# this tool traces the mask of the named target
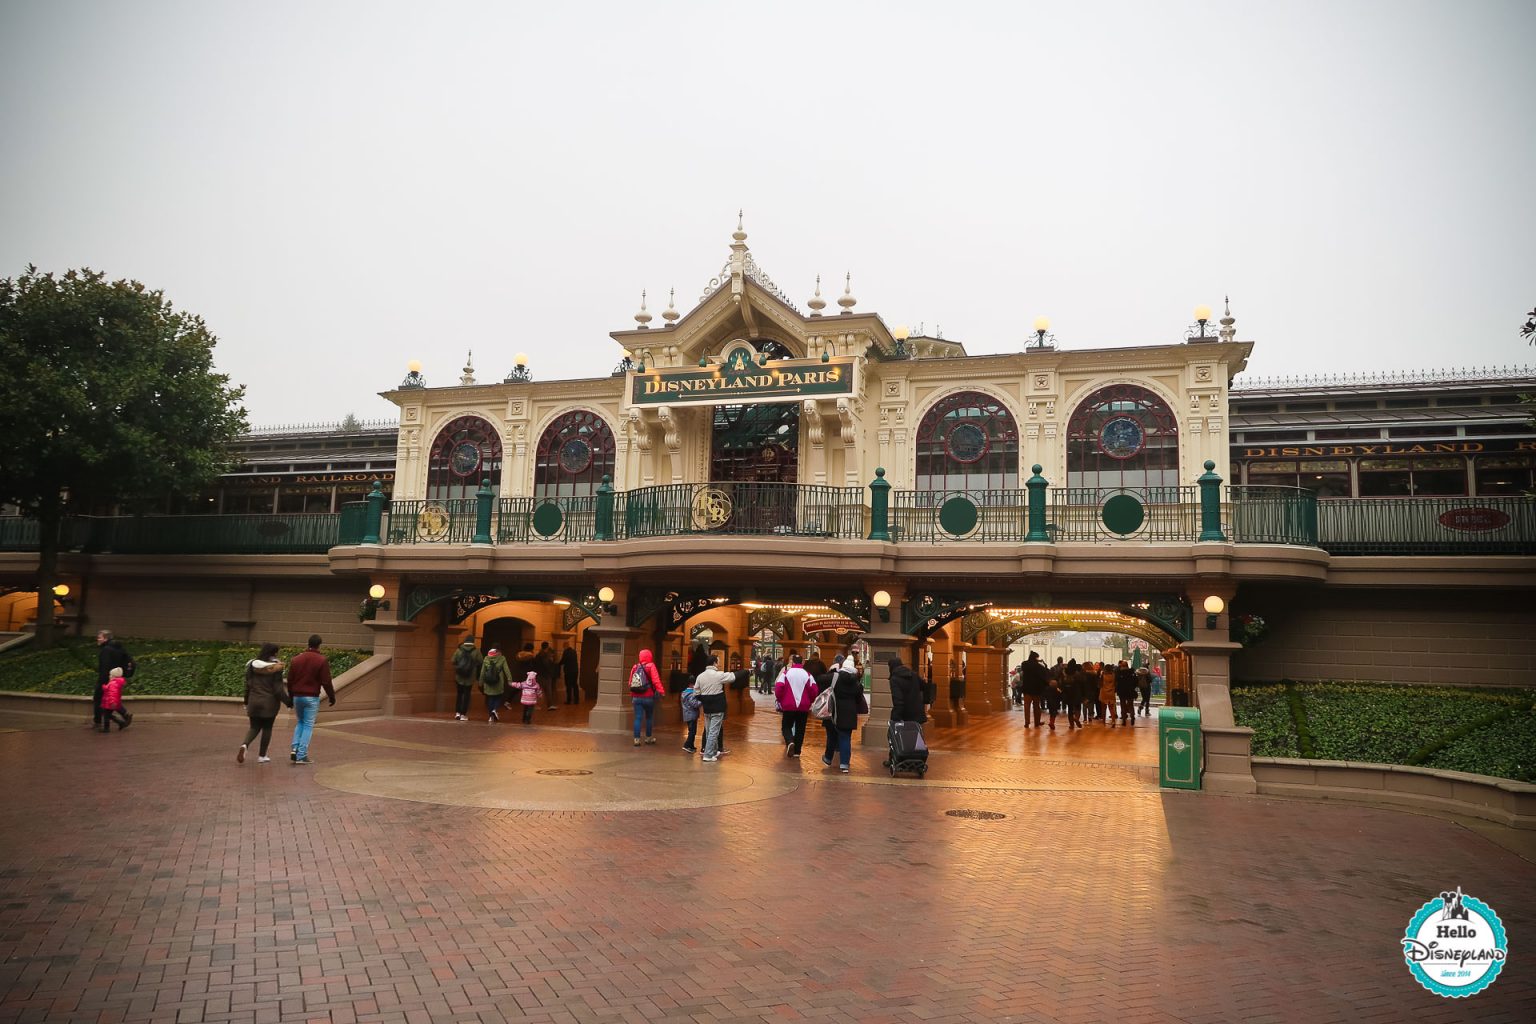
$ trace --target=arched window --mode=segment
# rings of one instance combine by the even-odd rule
[[[499,489],[502,458],[501,442],[497,431],[485,420],[476,416],[462,416],[452,421],[439,432],[433,442],[428,467],[427,499],[432,500],[471,498],[477,493],[482,479],[488,479],[493,492]]]
[[[588,410],[577,410],[562,415],[547,427],[541,436],[536,452],[534,487],[534,496],[586,496],[594,494],[604,475],[613,475],[615,462],[615,442],[610,428],[600,416]]]
[[[1146,388],[1127,383],[1100,388],[1075,408],[1067,424],[1067,486],[1094,488],[1158,488],[1179,486],[1178,428],[1176,419],[1168,405]],[[1178,500],[1154,495],[1150,500]]]
[[[979,392],[961,392],[942,399],[924,415],[916,434],[916,467],[914,488],[918,490],[942,491],[964,489],[1013,489],[1019,487],[1019,455],[1018,432],[1013,416],[998,400]]]

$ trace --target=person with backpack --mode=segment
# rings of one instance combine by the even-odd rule
[[[655,744],[653,732],[656,701],[658,697],[665,697],[665,692],[651,649],[642,649],[639,653],[637,662],[631,669],[628,684],[634,707],[633,745],[637,747],[642,743],[641,731],[644,724],[644,743]]]
[[[467,722],[473,685],[479,677],[484,658],[471,637],[463,641],[453,654],[452,661],[456,687],[455,721]]]
[[[537,671],[530,671],[522,682],[516,685],[520,690],[520,701],[522,712],[522,724],[527,725],[532,724],[532,719],[543,689]]]
[[[826,751],[822,759],[824,766],[832,767],[834,754],[838,755],[840,772],[850,773],[852,736],[858,727],[858,716],[868,710],[862,682],[863,673],[852,654],[848,654],[833,672],[831,687],[825,694],[819,694],[811,707],[814,713],[828,715],[822,720],[829,725]],[[825,705],[818,707],[824,699]]]
[[[258,764],[270,763],[268,750],[275,721],[282,706],[292,706],[292,701],[284,685],[282,673],[285,664],[277,658],[279,647],[276,643],[266,643],[261,645],[257,658],[248,662],[245,669],[244,690],[244,703],[249,723],[249,729],[237,752],[237,763],[244,764],[249,745],[259,736]]]
[[[497,712],[502,703],[506,687],[512,680],[511,670],[506,659],[497,648],[492,648],[487,654],[480,671],[480,682],[487,706],[489,722],[499,722]]]
[[[701,708],[701,703],[694,685],[690,682],[685,684],[680,694],[680,707],[682,719],[688,727],[688,733],[682,748],[691,754],[697,752],[695,743]]]
[[[103,715],[102,700],[104,690],[113,668],[121,668],[125,679],[132,678],[136,664],[120,641],[116,640],[112,631],[103,629],[97,632],[96,641],[98,648],[98,676],[93,695],[93,728],[110,728],[110,718]],[[128,722],[132,721],[132,715],[128,714]]]
[[[800,756],[809,709],[818,692],[817,684],[802,665],[802,656],[798,653],[791,655],[791,664],[780,675],[775,684],[775,698],[782,716],[781,732],[786,744],[786,757],[791,758]]]

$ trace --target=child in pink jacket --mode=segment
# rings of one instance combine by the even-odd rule
[[[114,720],[118,722],[120,731],[127,728],[131,722],[133,716],[126,708],[122,700],[122,692],[126,682],[123,669],[115,666],[110,672],[108,680],[103,689],[101,704],[103,714],[102,733],[109,733]]]
[[[518,684],[521,689],[522,724],[531,724],[534,709],[537,705],[542,693],[542,688],[538,681],[538,673],[534,671],[529,671],[525,680]]]

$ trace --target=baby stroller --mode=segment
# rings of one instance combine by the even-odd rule
[[[922,734],[921,723],[892,721],[888,728],[888,758],[885,763],[894,778],[898,772],[914,772],[920,777],[925,776],[928,766],[928,750]]]

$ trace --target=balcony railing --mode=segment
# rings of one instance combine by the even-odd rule
[[[1487,497],[1328,499],[1317,504],[1320,545],[1334,555],[1409,554],[1536,554],[1536,498],[1527,496]]]
[[[105,517],[68,517],[61,523],[60,550],[90,553],[136,554],[323,554],[339,542],[340,513],[176,515]],[[37,551],[39,529],[34,521],[8,517],[0,520],[0,550]]]
[[[694,534],[820,537],[862,539],[868,530],[864,488],[764,482],[715,482],[707,484],[679,484],[648,487],[614,494],[614,534],[619,539]]]

